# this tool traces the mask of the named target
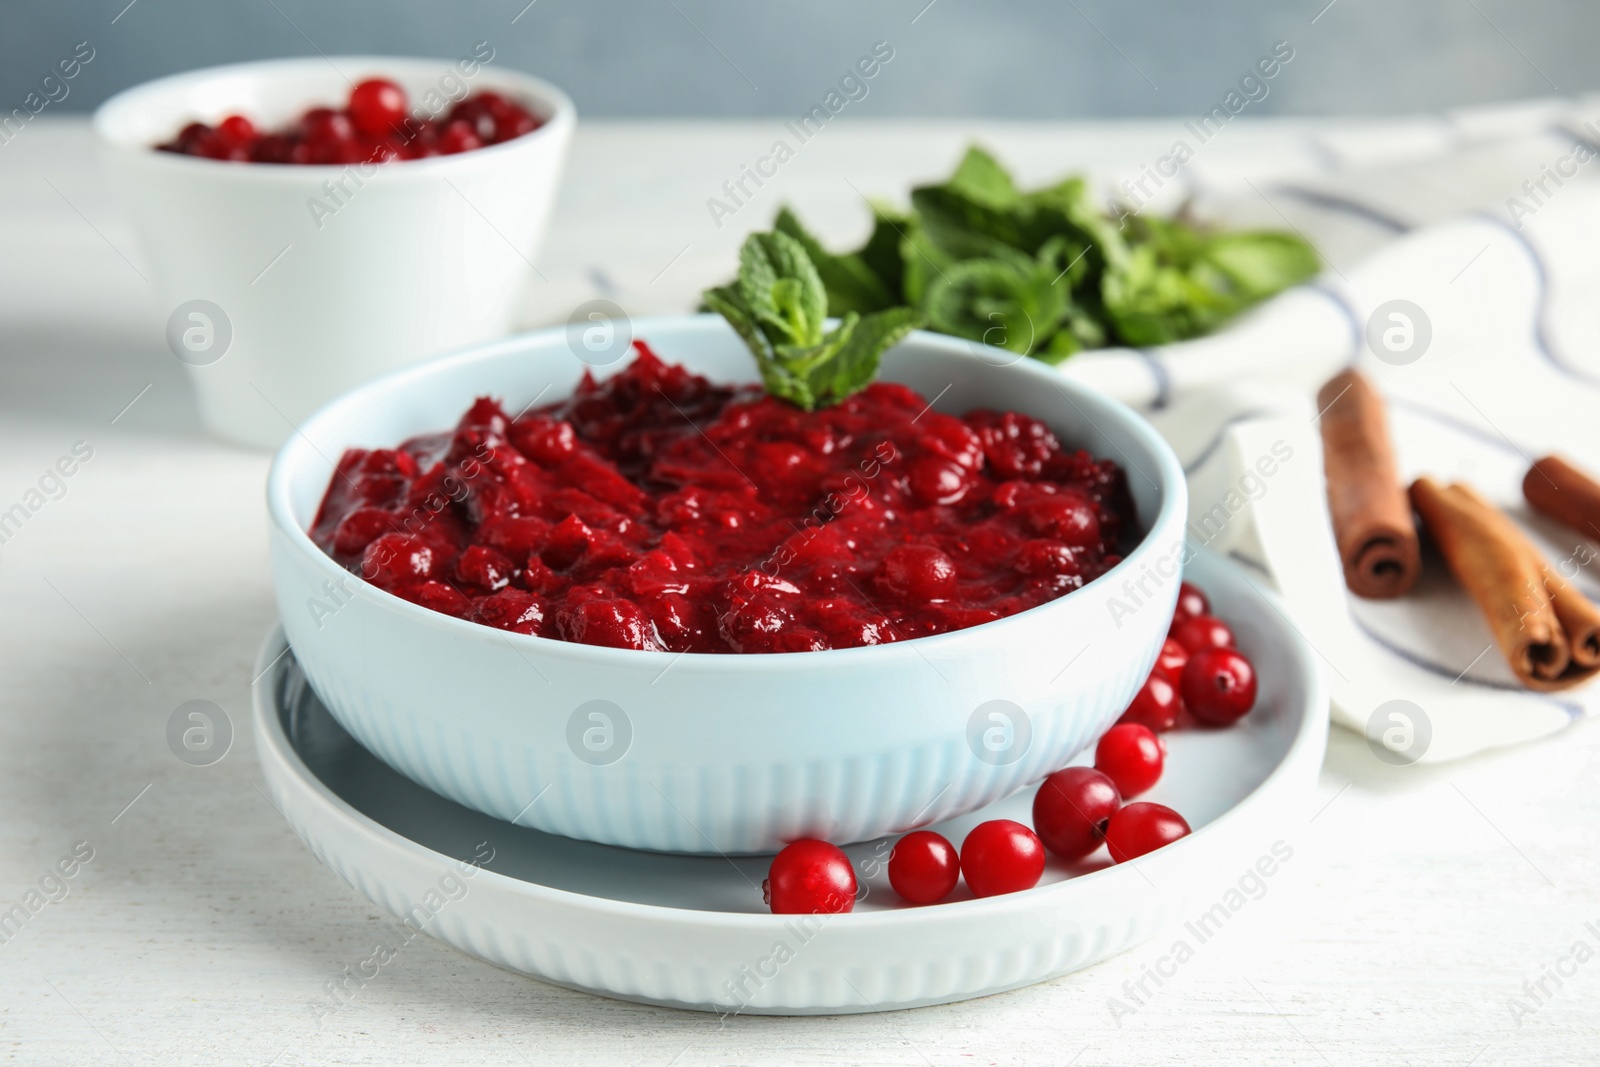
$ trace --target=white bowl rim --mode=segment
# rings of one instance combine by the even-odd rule
[[[1037,900],[1037,895],[1065,896],[1086,879],[1128,877],[1126,869],[1186,854],[1221,832],[1214,828],[1238,823],[1263,795],[1286,788],[1286,780],[1309,760],[1321,765],[1326,746],[1328,701],[1320,669],[1299,630],[1289,627],[1285,638],[1293,650],[1295,668],[1307,682],[1297,702],[1301,721],[1277,765],[1248,793],[1222,813],[1179,840],[1135,860],[1098,869],[1020,892],[879,911],[828,916],[854,925],[889,926],[926,921],[931,907],[1002,913],[1017,905]],[[424,853],[448,864],[460,861],[403,835],[359,810],[333,791],[304,763],[283,729],[274,687],[288,642],[277,622],[258,654],[252,698],[260,758],[274,760],[334,818],[355,832],[375,838],[390,850],[402,854]],[[639,919],[702,928],[708,925],[763,928],[779,927],[796,916],[681,908],[590,895],[480,868],[478,872],[512,892],[609,917]],[[1255,592],[1278,616],[1287,618],[1286,608],[1275,593],[1251,582]],[[1224,565],[1239,566],[1223,557]]]
[[[397,72],[403,67],[434,72],[456,60],[412,56],[338,55],[326,57],[297,57],[251,61],[194,69],[146,81],[122,90],[100,104],[91,115],[91,124],[100,141],[114,150],[148,156],[153,165],[185,168],[204,167],[207,173],[234,176],[228,180],[276,182],[301,181],[312,176],[340,173],[362,164],[247,164],[159,151],[154,144],[135,143],[117,135],[117,120],[121,111],[138,107],[142,97],[193,83],[251,73],[273,74],[328,65],[375,66]],[[514,85],[548,115],[539,128],[516,138],[465,152],[413,160],[394,160],[381,164],[387,179],[391,173],[436,180],[439,169],[454,169],[497,158],[505,152],[560,137],[576,122],[576,105],[562,89],[537,76],[504,66],[493,69],[496,80]]]
[[[1009,616],[965,628],[877,645],[790,653],[677,652],[615,648],[512,632],[457,618],[407,601],[361,579],[357,591],[376,597],[378,604],[429,626],[488,639],[497,636],[514,648],[586,662],[638,662],[638,656],[673,661],[688,659],[695,669],[734,672],[783,666],[837,664],[843,657],[893,659],[916,655],[982,630],[1009,625],[1068,603],[1071,597],[1101,583],[1114,584],[1169,546],[1156,546],[1152,533],[1173,523],[1182,531],[1187,513],[1179,514],[1180,495],[1171,488],[1187,484],[1179,458],[1153,426],[1122,402],[1060,375],[1053,366],[1027,358],[999,366],[977,353],[991,346],[917,329],[899,344],[927,345],[979,361],[998,372],[1029,374],[1069,395],[1075,393],[1107,406],[1155,457],[1162,488],[1159,511],[1144,523],[1145,537],[1113,568],[1075,591]],[[327,403],[304,422],[276,453],[266,481],[269,519],[301,553],[310,553],[329,579],[339,581],[354,575],[317,545],[293,518],[290,494],[291,469],[312,459],[331,462],[311,445],[307,431],[326,421],[334,421],[371,392],[384,392],[459,366],[565,336],[565,326],[523,332],[404,368],[364,383]],[[651,330],[697,325],[708,329],[725,321],[717,314],[651,316],[633,320],[633,337],[646,340]],[[996,358],[1016,358],[1014,353],[992,348]]]

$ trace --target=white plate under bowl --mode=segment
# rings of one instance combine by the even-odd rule
[[[1074,868],[1052,859],[1038,888],[978,901],[961,885],[950,903],[917,908],[899,904],[880,869],[892,840],[848,847],[867,892],[852,914],[806,918],[766,915],[759,888],[769,860],[641,852],[553,836],[485,816],[428,792],[363,750],[320,705],[276,628],[261,651],[253,727],[265,778],[276,804],[316,855],[353,887],[393,915],[474,956],[557,984],[628,1000],[726,1013],[815,1014],[888,1010],[957,1001],[1036,983],[1101,961],[1149,938],[1170,916],[1198,911],[1270,847],[1303,806],[1321,764],[1326,744],[1327,700],[1310,652],[1272,603],[1224,559],[1201,552],[1186,574],[1206,591],[1259,669],[1261,688],[1256,710],[1232,729],[1171,732],[1166,774],[1146,798],[1171,805],[1187,817],[1195,834],[1130,864],[1109,867],[1104,850]],[[958,844],[974,824],[998,816],[1030,822],[1031,789],[936,828]]]

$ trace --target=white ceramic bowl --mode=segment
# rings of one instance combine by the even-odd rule
[[[109,99],[93,116],[107,166],[130,215],[168,325],[168,339],[191,369],[206,426],[224,438],[274,447],[293,433],[293,425],[343,390],[421,358],[507,334],[547,221],[576,119],[568,96],[546,82],[469,57],[462,61],[339,56],[255,62],[196,71],[145,83]],[[313,166],[225,163],[152,150],[191,120],[215,122],[232,112],[245,114],[266,130],[286,126],[312,105],[342,106],[352,82],[377,74],[401,83],[416,108],[430,91],[449,104],[448,96],[489,88],[514,98],[545,121],[539,129],[519,139],[457,155],[379,165]]]
[[[1109,574],[1058,600],[985,625],[901,643],[799,654],[675,654],[613,649],[508,633],[429,611],[356,580],[306,536],[338,456],[348,447],[393,446],[411,435],[450,427],[477,395],[501,396],[511,409],[569,394],[585,369],[560,329],[523,335],[390,375],[351,392],[320,411],[280,451],[268,479],[271,559],[282,623],[309,681],[340,724],[387,763],[439,794],[496,817],[579,839],[663,851],[744,853],[774,850],[803,835],[845,844],[932,823],[982,807],[1064,765],[1115,720],[1149,671],[1166,633],[1179,582],[1187,498],[1182,470],[1166,443],[1136,414],[1032,361],[995,367],[979,345],[919,331],[885,356],[882,376],[914,387],[952,413],[989,406],[1041,417],[1068,443],[1116,460],[1126,469],[1145,539]],[[753,380],[754,362],[730,328],[714,315],[637,321],[633,331],[666,359],[723,382]]]

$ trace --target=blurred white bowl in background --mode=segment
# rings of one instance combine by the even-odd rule
[[[134,227],[168,321],[168,343],[190,368],[206,427],[224,438],[271,448],[289,437],[298,423],[328,399],[363,381],[437,353],[501,336],[510,330],[519,296],[532,274],[576,121],[571,99],[547,82],[468,57],[464,60],[337,56],[255,62],[194,71],[145,83],[109,99],[93,116],[106,163]],[[382,164],[290,165],[221,162],[154,150],[192,120],[214,123],[231,113],[244,114],[265,131],[283,128],[313,106],[343,107],[352,83],[374,75],[396,80],[416,107],[430,91],[445,101],[490,88],[526,106],[544,125],[523,137],[461,154]]]

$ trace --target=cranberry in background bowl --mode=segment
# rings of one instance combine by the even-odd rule
[[[472,809],[546,831],[614,845],[672,852],[759,853],[807,836],[844,844],[933,823],[980,808],[1064,766],[1116,720],[1151,668],[1163,643],[1178,589],[1187,498],[1181,467],[1161,437],[1133,411],[1039,363],[996,366],[993,351],[961,340],[917,331],[885,356],[880,378],[907,385],[952,414],[984,408],[1025,413],[1046,423],[1068,448],[1083,448],[1126,469],[1140,535],[1119,564],[1079,589],[1036,607],[963,629],[869,647],[730,655],[601,647],[500,630],[430,610],[367,584],[330,557],[307,535],[333,473],[329,457],[448,428],[478,396],[498,396],[511,411],[571,394],[586,370],[557,328],[481,346],[364,385],[323,408],[280,450],[269,478],[270,545],[276,595],[285,630],[308,679],[333,715],[362,744],[412,780]],[[747,350],[722,318],[706,315],[636,321],[633,331],[663,358],[720,383],[750,383],[757,375]]]
[[[254,62],[194,71],[145,83],[109,99],[93,116],[105,165],[130,218],[173,354],[188,364],[206,427],[225,439],[274,448],[293,433],[292,426],[343,390],[429,356],[507,334],[533,271],[577,117],[570,99],[546,81],[499,66],[486,44],[453,59],[340,56]],[[353,86],[372,78],[390,79],[404,91],[412,114],[447,116],[458,102],[487,91],[524,109],[538,124],[530,132],[468,151],[407,160],[283,165],[235,163],[155,149],[197,121],[213,128],[240,115],[259,131],[286,130],[320,107],[312,122],[338,126]]]

